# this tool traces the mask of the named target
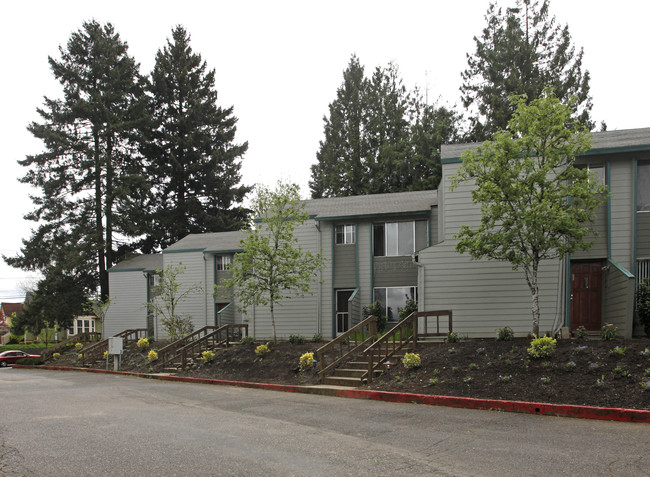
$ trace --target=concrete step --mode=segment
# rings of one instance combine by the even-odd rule
[[[328,385],[342,386],[349,387],[358,387],[362,385],[362,381],[358,378],[350,377],[344,377],[328,376],[323,379],[323,384]]]

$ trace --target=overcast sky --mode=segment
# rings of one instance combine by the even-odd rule
[[[145,73],[151,72],[157,50],[163,47],[173,27],[181,23],[191,35],[193,48],[215,71],[220,106],[233,106],[238,120],[237,142],[249,141],[249,149],[243,161],[243,183],[273,185],[279,178],[301,184],[303,197],[307,197],[310,172],[323,132],[323,118],[342,81],[342,72],[355,52],[369,75],[375,67],[396,62],[407,87],[428,88],[428,98],[451,106],[459,104],[460,73],[466,68],[466,53],[474,51],[474,35],[480,36],[489,0],[439,1],[291,1],[120,1],[39,1],[4,2],[0,11],[2,56],[0,133],[2,193],[0,252],[5,255],[15,255],[34,224],[23,221],[23,215],[32,209],[29,188],[16,182],[25,171],[15,162],[40,151],[43,146],[28,133],[25,126],[37,119],[36,108],[42,105],[44,96],[58,96],[61,88],[49,71],[47,56],[58,57],[58,48],[87,20],[112,23]],[[605,120],[610,130],[650,126],[648,39],[649,1],[551,0],[551,12],[561,24],[568,24],[575,45],[584,48],[584,67],[591,72],[592,118],[598,122]],[[2,263],[0,267],[0,301],[21,301],[20,285],[35,275],[13,269]],[[500,1],[499,5],[512,5],[514,1]]]

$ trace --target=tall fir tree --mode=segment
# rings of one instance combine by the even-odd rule
[[[324,138],[317,153],[317,162],[311,166],[310,188],[314,198],[429,189],[436,189],[440,180],[440,144],[456,140],[458,118],[455,112],[446,108],[427,104],[417,90],[410,92],[403,84],[397,65],[391,63],[385,68],[377,67],[369,80],[364,75],[364,68],[354,54],[343,74],[343,82],[337,91],[337,97],[329,106],[329,116],[324,117]]]
[[[590,76],[588,71],[583,71],[583,49],[576,50],[567,25],[561,27],[553,16],[549,16],[549,0],[517,0],[515,7],[502,9],[496,3],[490,4],[485,17],[487,24],[480,38],[474,36],[476,51],[468,57],[468,68],[461,74],[463,83],[460,89],[464,108],[473,108],[469,122],[468,140],[480,141],[490,139],[498,129],[506,129],[514,109],[508,98],[512,95],[526,95],[528,103],[541,96],[545,88],[550,86],[560,100],[567,103],[570,97],[575,96],[574,116],[589,129],[595,127],[590,117],[592,105],[589,89]]]
[[[224,109],[217,105],[217,92],[215,88],[215,70],[209,70],[199,54],[193,52],[190,43],[190,36],[181,25],[172,30],[172,38],[163,49],[158,51],[149,87],[150,134],[144,140],[142,151],[147,160],[147,172],[151,182],[150,193],[146,200],[146,215],[141,216],[141,229],[145,231],[146,238],[142,245],[143,251],[148,252],[169,246],[190,233],[216,232],[240,229],[246,224],[247,211],[241,204],[250,187],[241,185],[241,160],[248,147],[248,143],[234,144],[237,119],[233,114],[233,107]]]
[[[15,257],[3,257],[10,265],[28,270],[39,270],[46,276],[60,274],[72,275],[91,293],[99,287],[102,298],[108,296],[107,270],[115,261],[114,250],[115,234],[129,234],[132,230],[128,214],[127,198],[133,189],[143,186],[139,159],[135,153],[133,134],[143,115],[143,81],[139,73],[139,65],[128,54],[128,45],[120,39],[111,24],[102,25],[92,21],[83,23],[82,28],[72,34],[65,48],[59,47],[61,59],[49,58],[50,69],[63,88],[61,99],[45,98],[44,107],[37,110],[43,121],[29,124],[28,130],[45,144],[45,152],[28,157],[18,163],[29,169],[21,181],[40,189],[40,194],[32,197],[36,209],[24,217],[39,224],[30,238],[24,240],[20,253]]]

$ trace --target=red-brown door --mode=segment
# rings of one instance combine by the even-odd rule
[[[576,262],[571,264],[571,284],[570,324],[571,331],[581,326],[588,330],[598,330],[601,328],[602,298],[602,262]]]

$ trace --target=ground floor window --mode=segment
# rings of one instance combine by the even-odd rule
[[[417,301],[417,287],[410,286],[412,287],[382,287],[374,288],[374,301],[380,301],[385,308],[385,314],[389,321],[399,321],[399,312],[406,304],[407,300],[412,300]]]
[[[72,335],[76,335],[82,333],[90,333],[96,331],[95,324],[95,320],[91,318],[79,318],[74,320],[72,326],[68,330],[68,334]]]

